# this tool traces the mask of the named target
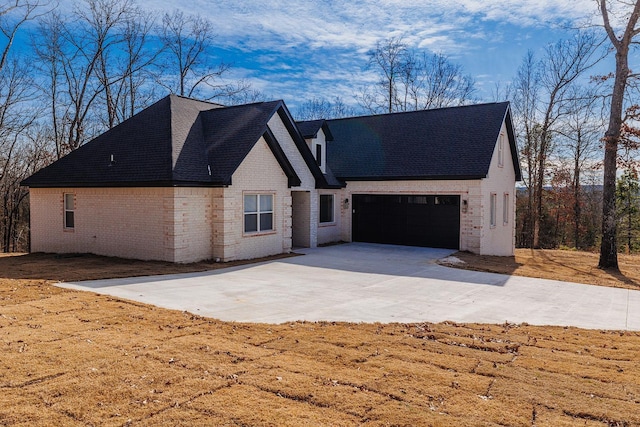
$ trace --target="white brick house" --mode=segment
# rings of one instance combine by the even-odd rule
[[[32,252],[85,253],[186,263],[205,259],[236,260],[288,252],[295,246],[311,247],[332,242],[353,240],[454,248],[482,254],[513,255],[515,183],[520,177],[508,103],[503,103],[337,120],[295,123],[282,101],[227,107],[170,95],[22,182],[30,187]]]

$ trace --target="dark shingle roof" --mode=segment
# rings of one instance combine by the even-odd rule
[[[273,114],[279,114],[316,181],[316,188],[340,188],[347,179],[460,179],[485,177],[502,122],[506,120],[517,179],[520,175],[508,103],[487,104],[413,112],[299,123],[297,129],[283,101],[275,101],[228,107],[170,95],[156,103],[23,181],[23,185],[34,187],[123,186],[230,185],[232,175],[257,141],[263,136],[289,180],[289,186],[298,186],[300,180],[267,125]],[[303,138],[316,135],[321,127],[327,135],[328,170],[322,174]]]
[[[502,124],[506,120],[516,176],[520,180],[520,174],[508,103],[504,102],[401,113],[328,120],[327,124],[333,136],[334,141],[327,143],[328,163],[336,177],[341,180],[430,179],[474,179],[487,177],[491,159]]]
[[[282,101],[265,102],[231,107],[226,107],[171,95],[166,97],[25,180],[21,184],[36,187],[85,186],[125,186],[230,185],[232,175],[256,142],[263,136],[288,177],[290,186],[299,185],[300,181],[266,124],[274,114],[278,113],[284,119],[291,120]],[[311,152],[302,155],[314,174],[319,188],[328,185],[314,161]],[[303,140],[293,125],[289,125],[294,131],[292,137],[299,149],[309,151]]]
[[[317,137],[317,134],[320,129],[323,129],[327,141],[333,140],[333,137],[329,129],[326,124],[326,119],[318,119],[320,120],[302,121],[297,123],[300,132],[305,139]]]

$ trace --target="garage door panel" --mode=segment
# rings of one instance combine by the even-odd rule
[[[460,217],[460,196],[454,195],[439,196],[427,195],[353,195],[353,240],[357,241],[448,248],[459,249]]]

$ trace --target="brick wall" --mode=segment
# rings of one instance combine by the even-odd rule
[[[484,255],[492,255],[509,256],[514,254],[515,240],[515,171],[513,167],[513,162],[509,148],[508,140],[505,140],[503,166],[499,167],[498,156],[498,144],[496,144],[491,162],[491,166],[487,178],[482,180],[482,215],[482,244],[480,249],[477,253]],[[493,228],[490,224],[490,193],[496,193],[496,224]],[[509,194],[508,220],[507,224],[503,220],[504,194]],[[507,132],[504,123],[500,132],[506,136]]]
[[[166,254],[173,252],[173,262],[192,262],[200,260],[213,258],[212,245],[213,200],[214,194],[222,193],[222,189],[178,187],[173,189],[174,195],[173,204],[165,207],[165,236],[172,236],[165,245]],[[171,232],[171,221],[173,221],[173,229]]]
[[[330,223],[319,223],[319,218],[318,216],[317,238],[317,242],[319,245],[342,241],[342,215],[344,195],[343,190],[318,190],[319,195],[334,195],[334,222]]]
[[[315,188],[315,180],[299,150],[290,135],[280,117],[276,113],[267,124],[280,144],[289,161],[302,181],[299,187],[292,187],[289,191],[310,191],[309,210],[309,247],[316,247],[318,243],[318,216],[319,204],[318,194]],[[301,233],[306,234],[306,230]]]
[[[224,190],[224,199],[214,201],[214,257],[219,258],[224,261],[255,258],[291,251],[291,197],[287,178],[265,141],[261,138],[247,156],[232,176],[232,185]],[[244,233],[244,214],[243,199],[245,194],[270,194],[274,195],[273,204],[273,222],[274,230],[262,233]],[[221,226],[224,231],[220,231]]]
[[[212,258],[211,231],[212,205],[211,192],[221,192],[221,189],[167,188],[54,188],[50,189],[32,188],[30,192],[31,209],[32,252],[76,253],[92,253],[103,255],[152,260],[162,260],[174,262],[190,262]],[[66,230],[63,225],[63,197],[65,193],[74,194],[75,206],[75,228]]]

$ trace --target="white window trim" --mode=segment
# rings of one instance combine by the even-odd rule
[[[318,222],[320,226],[336,225],[336,198],[335,194],[320,194],[318,200]],[[322,222],[320,218],[321,218],[321,204],[322,196],[330,196],[332,199],[332,217],[331,221]]]
[[[491,228],[495,228],[496,224],[497,208],[497,194],[495,193],[490,193],[490,226]]]
[[[500,133],[498,145],[498,167],[504,167],[504,147],[505,137],[504,133]]]
[[[63,193],[63,228],[66,230],[75,230],[75,214],[76,208],[75,193]],[[69,212],[73,214],[73,224],[69,226],[67,223],[67,213]],[[67,199],[69,197],[71,198],[72,206],[71,210],[67,207]]]
[[[276,232],[275,209],[275,193],[269,192],[244,192],[242,198],[243,203],[242,206],[243,217],[242,224],[243,235],[250,236],[272,234]],[[245,216],[248,214],[253,214],[257,215],[257,231],[246,231],[245,226]],[[256,205],[257,203],[256,211],[249,212],[245,212],[244,200],[246,196],[257,196]],[[260,215],[270,213],[272,214],[271,229],[260,230]],[[271,196],[271,200],[272,210],[261,210],[260,202],[261,196]]]
[[[509,214],[510,210],[509,193],[504,193],[503,196],[503,225],[506,225],[505,226],[509,224]]]

